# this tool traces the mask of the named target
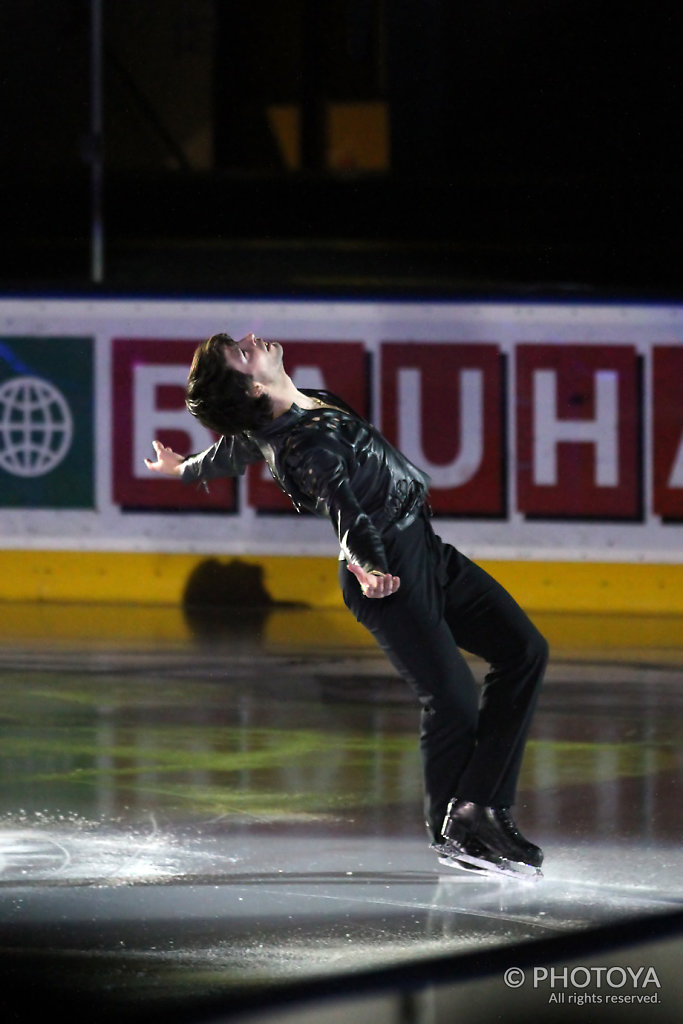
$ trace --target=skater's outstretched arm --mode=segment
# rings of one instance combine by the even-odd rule
[[[145,458],[145,465],[151,472],[180,479],[184,483],[200,483],[221,477],[237,477],[244,473],[248,465],[263,461],[263,456],[257,445],[244,435],[227,437],[223,436],[203,452],[183,457],[157,440],[152,441],[156,458]]]

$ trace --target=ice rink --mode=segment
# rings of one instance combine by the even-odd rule
[[[550,637],[553,657],[529,742],[515,815],[523,831],[545,849],[544,878],[532,884],[442,869],[429,849],[422,824],[417,703],[380,654],[348,632],[346,613],[233,609],[213,620],[184,613],[182,628],[171,629],[161,610],[75,609],[52,619],[48,608],[7,608],[1,657],[0,936],[2,1021],[34,1020],[62,1010],[70,1020],[210,1022],[223,1020],[448,1024],[452,1021],[559,1020],[581,1012],[584,1020],[680,1020],[683,998],[680,973],[683,865],[681,858],[681,730],[683,650],[676,622],[654,624],[656,640],[635,628],[629,645],[601,645],[610,625],[576,622],[580,644],[554,643],[557,622],[538,622]]]

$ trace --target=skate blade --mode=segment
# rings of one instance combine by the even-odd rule
[[[438,860],[441,865],[467,873],[471,876],[482,876],[487,873],[486,869],[474,864],[470,864],[456,858],[445,855],[439,855]]]
[[[465,849],[452,841],[449,851],[438,849],[438,862],[447,867],[468,871],[472,875],[486,876],[497,878],[506,877],[521,881],[536,882],[543,877],[541,869],[522,862],[513,861],[503,858],[493,861],[482,857],[467,853]]]
[[[464,848],[453,842],[449,842],[447,850],[435,844],[432,847],[437,853],[439,863],[445,867],[468,874],[472,878],[480,878],[487,877],[502,881],[502,872],[491,871],[492,866],[491,862],[482,861],[475,863],[476,859],[466,854]]]
[[[463,852],[459,857],[460,861],[477,868],[486,873],[498,877],[502,876],[525,882],[536,882],[544,877],[541,869],[525,863],[501,858],[495,862]]]

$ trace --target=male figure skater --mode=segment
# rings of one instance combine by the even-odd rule
[[[249,335],[236,342],[226,334],[215,334],[195,350],[186,392],[186,406],[204,425],[223,435],[210,449],[185,458],[154,441],[155,459],[145,460],[149,470],[189,482],[242,474],[250,463],[265,459],[276,482],[289,496],[297,509],[330,518],[340,546],[340,583],[346,605],[375,638],[401,676],[412,686],[421,706],[420,746],[424,773],[426,821],[432,843],[442,865],[508,873],[539,875],[543,851],[521,835],[510,813],[529,726],[548,657],[547,643],[509,594],[485,572],[433,532],[426,503],[429,479],[372,426],[329,391],[298,390],[284,369],[282,345]],[[484,658],[490,665],[481,693],[459,648]]]

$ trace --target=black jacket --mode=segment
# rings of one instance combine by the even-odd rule
[[[296,405],[258,431],[223,437],[205,452],[187,457],[182,465],[181,476],[184,482],[207,481],[213,478],[242,475],[249,464],[265,459],[276,482],[289,496],[299,512],[306,511],[331,518],[344,558],[368,570],[389,571],[381,534],[392,525],[408,522],[424,504],[429,482],[428,477],[392,446],[377,430],[331,392],[303,389],[304,394],[317,398],[335,408],[304,410]]]

